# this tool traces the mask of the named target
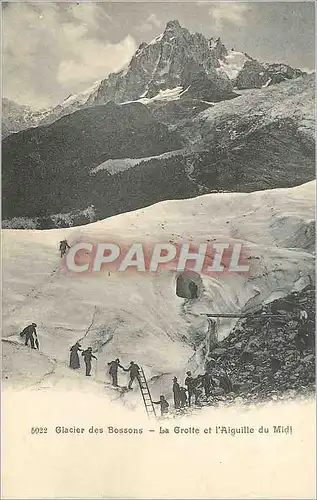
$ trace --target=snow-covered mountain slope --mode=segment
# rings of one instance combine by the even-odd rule
[[[28,106],[18,104],[11,100],[3,97],[2,102],[2,138],[4,138],[11,134],[28,128],[37,127],[42,120],[48,116],[50,116],[51,110],[32,110],[32,108]]]
[[[98,81],[94,82],[90,87],[81,92],[77,94],[71,94],[59,104],[52,109],[49,114],[45,116],[39,121],[39,125],[47,124],[52,123],[61,117],[72,113],[88,105],[91,96],[99,87],[102,81]]]
[[[80,93],[70,95],[59,104],[51,108],[39,110],[35,110],[28,106],[19,104],[7,98],[2,98],[2,139],[13,133],[15,133],[30,128],[35,128],[39,126],[55,122],[56,120],[65,115],[72,113],[86,105],[91,95],[99,86],[102,81],[97,81],[87,89]]]
[[[75,341],[81,339],[84,346],[91,345],[97,353],[98,365],[94,375],[97,380],[104,381],[106,361],[118,356],[126,366],[132,359],[143,365],[151,382],[156,397],[162,389],[170,391],[171,375],[176,374],[183,376],[185,369],[202,370],[211,339],[208,322],[203,313],[210,312],[238,313],[246,309],[251,310],[263,302],[303,288],[314,280],[314,222],[315,182],[289,189],[279,189],[247,194],[211,194],[188,200],[163,202],[148,208],[114,217],[107,220],[72,229],[39,231],[29,230],[3,230],[3,280],[4,300],[3,335],[11,341],[20,342],[18,334],[26,323],[37,322],[42,352],[65,366],[68,360],[69,348]],[[232,243],[241,241],[247,249],[250,265],[250,275],[236,276],[225,274],[214,277],[201,275],[203,285],[198,299],[188,300],[176,296],[176,270],[163,270],[157,275],[131,272],[125,273],[103,272],[97,275],[84,275],[70,276],[61,270],[57,248],[59,240],[66,237],[71,244],[80,239],[98,241],[144,242],[217,241]],[[217,327],[217,337],[222,338],[229,334],[236,320],[220,320]],[[125,384],[125,377],[121,376],[120,384]]]

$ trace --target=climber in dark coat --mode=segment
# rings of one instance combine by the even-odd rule
[[[139,380],[139,374],[140,368],[133,360],[132,362],[131,360],[130,365],[127,369],[123,368],[125,372],[130,372],[130,380],[128,386],[128,387],[131,391],[132,387],[132,384],[135,379]]]
[[[82,355],[84,358],[85,363],[86,367],[86,376],[90,376],[91,368],[91,359],[93,358],[97,360],[97,359],[92,353],[92,349],[90,346],[88,349],[82,352]]]
[[[185,387],[181,387],[180,390],[180,408],[184,408],[186,406],[187,400],[187,396]]]
[[[206,371],[202,378],[202,382],[206,398],[208,398],[211,394],[212,386],[213,388],[214,384],[212,377],[210,373]]]
[[[228,393],[232,392],[233,388],[233,386],[231,381],[228,375],[224,369],[221,369],[219,379],[219,386],[226,392],[224,393]]]
[[[193,395],[195,391],[195,380],[192,376],[191,371],[188,371],[186,372],[187,376],[185,379],[184,384],[187,388],[188,396],[188,405],[190,408],[191,404],[191,400]]]
[[[78,341],[77,343],[76,341],[75,345],[72,346],[70,350],[70,358],[69,367],[73,369],[79,369],[80,367],[80,362],[79,358],[78,351],[82,351],[81,346]]]
[[[66,255],[67,249],[70,249],[70,247],[66,239],[61,241],[60,240],[60,244],[59,248],[61,256],[61,259],[65,253]]]
[[[120,364],[120,361],[117,357],[117,359],[108,363],[109,369],[109,373],[112,379],[112,385],[116,387],[118,387],[118,367],[122,368],[124,371],[124,367]]]
[[[173,388],[174,403],[174,407],[175,409],[179,409],[180,407],[180,386],[178,382],[177,377],[174,377],[173,380],[173,385],[172,390]]]
[[[20,334],[21,337],[25,336],[25,346],[28,346],[29,341],[30,342],[31,348],[34,349],[39,349],[39,344],[36,329],[37,325],[35,323],[31,323],[33,324],[27,326]]]
[[[161,416],[163,416],[168,413],[169,404],[165,398],[164,394],[163,396],[162,394],[160,397],[160,400],[156,402],[153,401],[154,404],[160,404]]]

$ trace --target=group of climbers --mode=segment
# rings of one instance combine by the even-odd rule
[[[216,382],[211,373],[207,371],[204,374],[198,375],[195,379],[192,375],[191,371],[187,371],[184,383],[186,389],[180,386],[177,377],[174,377],[172,391],[173,389],[174,405],[175,409],[184,408],[187,404],[189,408],[193,403],[198,404],[200,403],[200,399],[203,395],[208,398],[212,395],[212,391],[216,386]],[[226,393],[232,392],[233,388],[232,383],[227,373],[223,368],[219,368],[218,371],[217,377],[219,381],[219,387]]]
[[[135,380],[139,380],[140,368],[134,361],[131,361],[129,367],[125,368],[120,364],[120,360],[118,358],[113,361],[108,362],[109,369],[109,373],[112,379],[112,384],[114,387],[118,387],[118,368],[120,367],[123,371],[128,372],[129,372],[129,378],[128,389],[132,390],[132,385]]]
[[[172,388],[175,410],[183,409],[186,407],[191,407],[192,404],[199,405],[200,403],[200,398],[204,395],[207,399],[212,395],[212,391],[216,386],[216,382],[211,373],[207,372],[194,378],[192,375],[191,371],[187,371],[185,380],[184,381],[184,388],[180,385],[176,376],[174,376]],[[224,392],[228,393],[232,391],[233,389],[232,383],[226,371],[222,368],[218,368],[217,373],[217,377],[219,382],[219,386]],[[169,410],[169,404],[164,395],[161,395],[159,401],[153,401],[153,404],[157,404],[160,405],[161,417],[167,414]]]
[[[79,342],[77,342],[70,348],[70,356],[69,367],[73,369],[80,369],[80,361],[78,353],[80,350],[84,360],[86,368],[86,376],[90,376],[92,367],[91,362],[92,358],[97,359],[92,352],[92,348],[90,346],[85,350],[81,349],[81,346]],[[33,323],[24,328],[21,332],[20,335],[21,338],[25,338],[25,346],[28,346],[29,344],[32,349],[39,349],[39,341],[36,329],[37,325]]]
[[[219,367],[214,371],[207,371],[203,374],[193,377],[191,371],[187,371],[183,386],[181,386],[176,376],[173,379],[172,391],[174,402],[174,407],[176,410],[185,408],[186,406],[191,407],[192,404],[199,405],[202,395],[207,399],[211,397],[215,389],[219,387],[223,392],[228,394],[233,391],[233,385],[228,375],[223,367]],[[313,344],[315,339],[307,327],[309,320],[306,310],[301,309],[298,315],[298,329],[294,338],[294,342],[299,352],[303,353],[305,349]],[[129,374],[128,390],[132,390],[133,383],[140,380],[140,367],[132,360],[127,368],[121,364],[119,358],[108,363],[109,371],[113,387],[118,387],[118,368]],[[84,350],[78,340],[70,349],[70,354],[69,367],[75,370],[80,369],[80,363],[79,352],[81,352],[86,368],[85,372],[86,376],[91,376],[92,363],[92,359],[97,359],[93,352],[91,346]],[[25,346],[29,345],[33,349],[39,349],[39,341],[36,329],[37,325],[33,323],[24,328],[20,334],[21,338],[25,338]],[[160,405],[161,415],[167,414],[169,410],[169,404],[164,395],[161,395],[159,401],[152,401],[153,404]],[[70,247],[66,239],[60,241],[59,249],[61,258],[65,255]],[[272,357],[272,373],[275,373],[280,367],[280,361]],[[192,290],[194,296],[198,290]]]
[[[86,376],[91,376],[91,369],[92,367],[91,362],[92,358],[96,359],[97,360],[96,356],[93,355],[92,349],[93,348],[89,347],[85,350],[81,349],[81,343],[80,345],[78,341],[71,347],[70,352],[70,358],[69,367],[73,369],[79,369],[80,367],[80,360],[78,352],[81,351],[81,354],[84,359],[86,370],[85,372]]]
[[[199,405],[202,394],[208,399],[212,394],[213,390],[217,385],[213,376],[210,372],[206,371],[205,373],[194,378],[191,371],[187,371],[184,383],[184,387],[180,385],[176,376],[173,379],[172,389],[175,409],[180,409],[191,406],[193,402]],[[119,357],[108,363],[110,376],[114,387],[118,387],[118,368],[120,368],[125,372],[129,372],[129,376],[128,389],[132,389],[134,381],[139,381],[140,367],[132,360],[127,368],[121,365]],[[78,340],[70,349],[70,356],[69,367],[73,369],[80,369],[80,364],[79,351],[84,359],[86,370],[86,376],[90,376],[92,366],[91,362],[93,358],[97,360],[89,346],[86,350],[81,349],[81,345]],[[298,331],[294,339],[296,347],[301,351],[305,348],[310,341],[308,331],[306,327],[308,320],[307,311],[301,310],[299,316],[299,326]],[[39,341],[36,329],[37,325],[32,323],[26,326],[20,334],[20,338],[25,338],[25,346],[29,346],[33,349],[39,349]],[[223,367],[218,367],[217,372],[218,386],[226,393],[230,393],[233,389],[232,382]],[[159,401],[152,403],[160,405],[162,415],[168,412],[169,405],[164,395],[161,395]],[[272,372],[276,371],[279,367],[274,365],[275,359],[272,359]]]
[[[204,394],[207,399],[212,394],[212,390],[216,385],[216,384],[210,373],[206,371],[203,375],[199,375],[195,378],[193,377],[191,372],[187,371],[184,383],[184,387],[180,385],[176,376],[173,379],[173,384],[172,389],[174,400],[174,408],[177,409],[185,408],[186,406],[190,407],[192,403],[199,404],[200,397]],[[116,359],[108,363],[109,369],[109,374],[112,380],[112,384],[114,387],[118,387],[118,369],[120,368],[126,372],[130,372],[130,379],[127,387],[132,390],[132,385],[135,380],[139,381],[140,372],[140,368],[135,362],[131,361],[129,367],[125,368],[121,364],[119,358]],[[218,372],[219,386],[226,392],[232,392],[232,383],[228,375],[222,367]],[[159,401],[153,401],[153,404],[160,405],[161,415],[168,413],[169,405],[164,395],[161,395]]]
[[[117,357],[116,359],[108,363],[109,369],[109,373],[111,377],[113,386],[118,388],[118,370],[119,366],[124,372],[129,372],[129,378],[128,389],[132,390],[132,385],[135,380],[139,380],[140,367],[133,361],[131,361],[129,366],[125,369],[120,363],[120,361]],[[92,358],[97,359],[92,352],[92,348],[90,347],[85,350],[81,349],[81,344],[77,341],[70,349],[70,358],[69,367],[73,369],[80,369],[80,360],[78,352],[81,351],[83,356],[86,367],[86,376],[90,376],[91,370],[91,362]]]

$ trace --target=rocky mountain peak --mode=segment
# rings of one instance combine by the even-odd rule
[[[166,25],[165,32],[167,31],[171,31],[178,30],[182,29],[182,26],[180,24],[178,20],[170,20],[172,21],[168,21]]]
[[[118,103],[143,98],[151,98],[163,91],[180,87],[186,89],[191,86],[192,80],[190,74],[198,70],[198,78],[192,75],[195,82],[191,89],[192,97],[197,96],[210,100],[216,100],[225,99],[232,96],[232,85],[227,75],[220,70],[219,59],[226,57],[227,51],[220,39],[208,40],[203,34],[190,32],[180,24],[178,20],[172,20],[167,23],[164,31],[148,43],[142,42],[133,56],[127,69],[116,74],[112,74],[102,82],[100,87],[89,102],[93,104],[101,104],[111,100]]]
[[[40,123],[44,124],[51,123],[60,117],[82,108],[111,102],[120,103],[159,96],[163,92],[178,89],[180,93],[186,91],[186,98],[192,98],[215,102],[237,96],[233,89],[259,88],[277,84],[288,79],[296,78],[303,75],[302,71],[292,68],[285,64],[271,64],[258,62],[248,55],[233,48],[228,50],[219,37],[206,37],[201,33],[191,32],[180,24],[178,20],[167,21],[164,31],[151,41],[141,43],[132,58],[127,68],[115,73],[109,74],[104,80],[96,82],[83,92],[70,96],[53,109],[36,117],[25,107],[4,103],[4,114],[8,121],[3,127],[4,135]]]

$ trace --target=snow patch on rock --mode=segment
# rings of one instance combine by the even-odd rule
[[[146,97],[138,99],[137,102],[140,102],[144,104],[147,104],[151,102],[160,101],[169,101],[178,100],[180,97],[183,91],[183,87],[179,86],[172,89],[160,90],[158,94],[151,98],[146,98]]]

